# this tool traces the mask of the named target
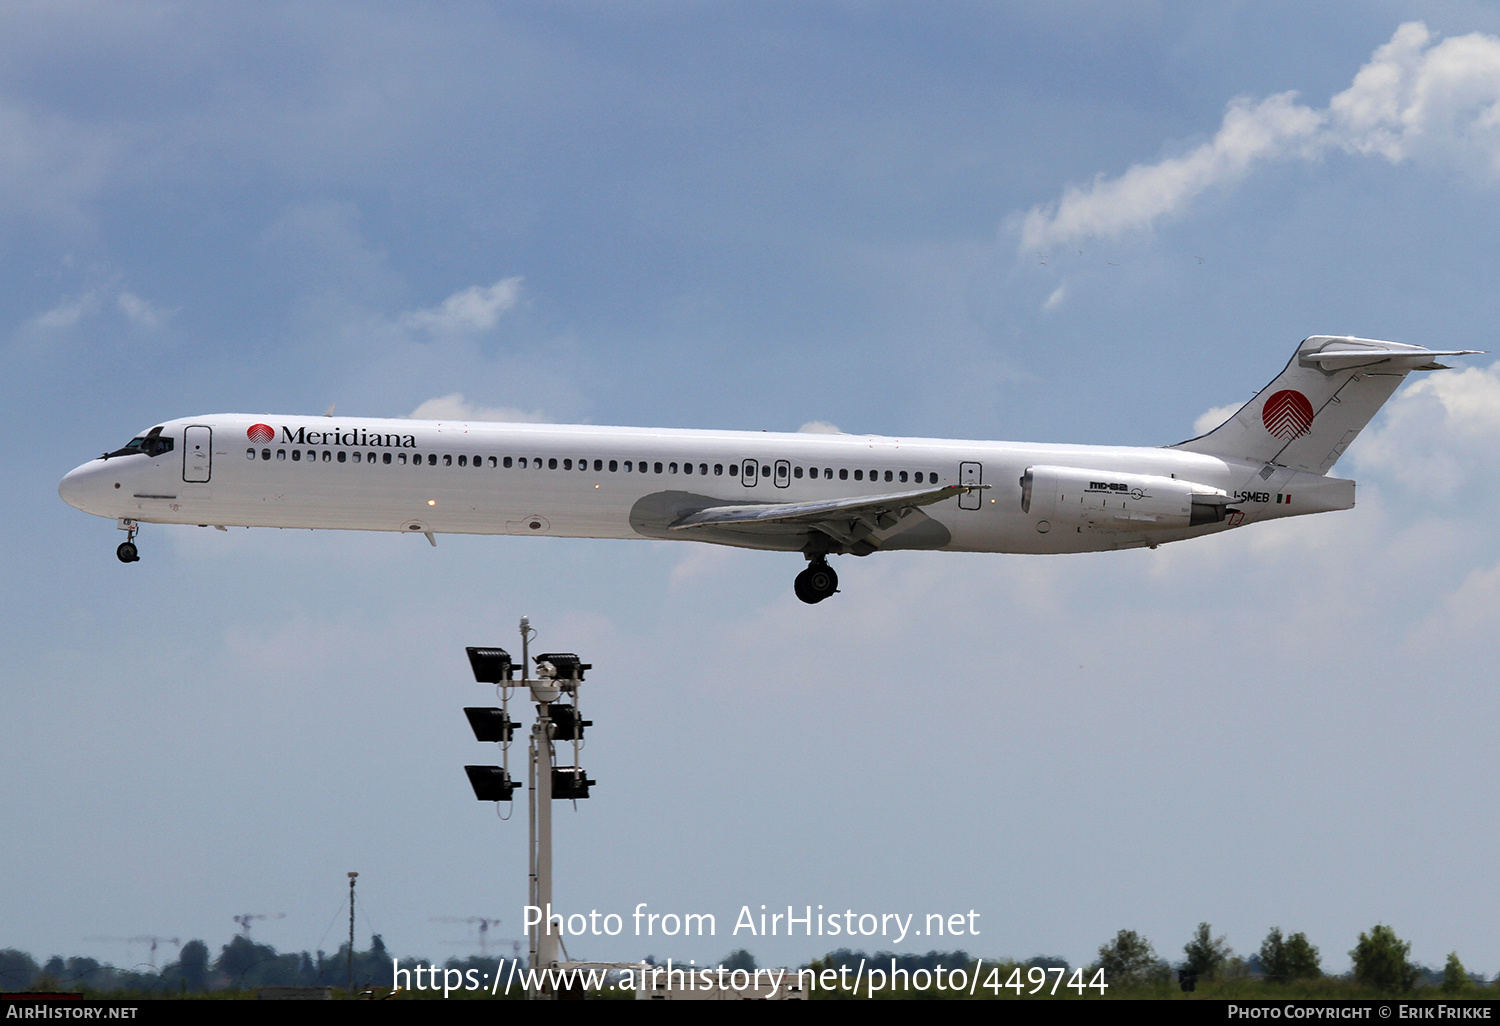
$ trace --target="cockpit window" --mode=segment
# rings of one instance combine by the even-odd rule
[[[152,458],[172,451],[174,447],[174,438],[161,436],[162,427],[158,426],[150,430],[146,435],[138,436],[121,448],[105,454],[102,458],[106,459],[138,453],[143,453]]]

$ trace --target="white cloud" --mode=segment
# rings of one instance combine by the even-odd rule
[[[798,428],[798,433],[831,434],[844,434],[844,432],[836,426],[830,423],[821,421],[812,421],[804,424]]]
[[[1195,436],[1205,434],[1223,424],[1240,409],[1243,404],[1229,404],[1212,408],[1206,411],[1195,420],[1193,427]]]
[[[1440,497],[1449,496],[1467,481],[1485,478],[1500,458],[1500,361],[1487,368],[1472,368],[1431,374],[1406,387],[1387,405],[1382,421],[1359,438],[1351,455],[1361,469],[1383,473],[1405,485]]]
[[[1043,305],[1044,309],[1049,310],[1054,309],[1060,305],[1066,297],[1066,285],[1059,285],[1050,295]]]
[[[404,325],[438,334],[469,334],[492,329],[502,313],[514,306],[519,297],[521,277],[504,278],[489,287],[473,286],[453,294],[436,307],[407,313],[400,319]]]
[[[516,408],[506,407],[481,407],[467,402],[461,393],[453,393],[448,395],[427,400],[410,413],[411,419],[453,421],[487,421],[544,423],[550,420],[542,411],[527,412]]]
[[[154,330],[163,325],[177,311],[160,308],[128,291],[121,291],[117,298],[117,305],[131,322],[145,329]]]
[[[1113,181],[1100,176],[1088,187],[1068,186],[1058,204],[1034,208],[1024,216],[1021,228],[1023,250],[1045,249],[1091,235],[1109,237],[1151,224],[1156,218],[1174,211],[1212,186],[1234,181],[1246,173],[1254,163],[1306,147],[1322,124],[1323,116],[1295,102],[1294,92],[1275,95],[1257,103],[1242,98],[1232,101],[1215,138],[1183,155],[1152,165],[1136,165]]]
[[[1241,97],[1231,101],[1215,137],[1180,156],[1132,167],[1116,179],[1100,175],[1088,186],[1069,185],[1058,202],[1031,208],[1020,220],[1021,250],[1031,252],[1091,237],[1112,237],[1148,227],[1161,217],[1176,213],[1207,190],[1232,184],[1266,161],[1290,158],[1315,159],[1331,147],[1397,162],[1412,160],[1463,171],[1490,182],[1500,179],[1500,38],[1476,33],[1437,42],[1422,22],[1404,23],[1357,74],[1349,88],[1333,97],[1327,109],[1317,110],[1297,102],[1295,92],[1280,93],[1259,101]]]
[[[95,313],[99,307],[98,296],[91,290],[66,300],[57,306],[27,321],[27,327],[47,331],[54,331],[75,326],[86,316]]]

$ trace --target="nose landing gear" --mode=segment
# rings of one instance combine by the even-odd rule
[[[120,561],[127,564],[139,561],[139,557],[137,547],[134,543],[134,539],[138,530],[138,524],[132,520],[122,520],[119,527],[127,532],[127,540],[117,547],[117,556]]]
[[[794,592],[801,601],[810,604],[815,604],[829,597],[837,591],[838,579],[837,574],[828,564],[824,556],[819,555],[813,558],[806,569],[797,575],[794,581]]]

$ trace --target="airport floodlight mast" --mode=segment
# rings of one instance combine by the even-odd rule
[[[347,875],[349,880],[349,937],[348,960],[348,992],[350,997],[354,997],[354,963],[355,923],[355,888],[358,871],[349,871]]]
[[[535,657],[536,679],[526,677],[532,662],[528,648],[535,634],[526,616],[519,623],[522,647],[522,679],[516,682],[510,654],[499,647],[470,647],[466,649],[476,682],[494,684],[501,700],[500,708],[468,707],[464,710],[477,740],[501,745],[502,766],[465,766],[476,800],[509,803],[518,784],[509,775],[508,751],[517,723],[509,717],[508,704],[511,687],[526,687],[537,712],[528,747],[529,905],[547,910],[552,904],[552,801],[586,799],[595,780],[588,779],[579,761],[583,732],[593,721],[581,719],[578,693],[586,671],[593,667],[572,653],[545,653]],[[541,930],[530,930],[530,968],[537,972],[555,966],[559,941],[544,918]],[[555,740],[572,741],[572,765],[556,766]],[[551,997],[550,993],[531,991],[530,998]],[[558,701],[566,694],[571,702]]]

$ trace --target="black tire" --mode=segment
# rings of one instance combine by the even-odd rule
[[[794,592],[799,600],[808,604],[814,604],[820,601],[821,596],[815,595],[811,589],[809,582],[810,570],[804,570],[798,574],[794,580]]]
[[[807,586],[810,592],[818,597],[813,601],[820,601],[832,595],[837,591],[838,581],[837,575],[833,569],[825,563],[811,565],[804,573],[807,577]]]
[[[128,564],[139,560],[137,548],[134,543],[128,541],[120,544],[117,548],[117,556],[121,562]]]

